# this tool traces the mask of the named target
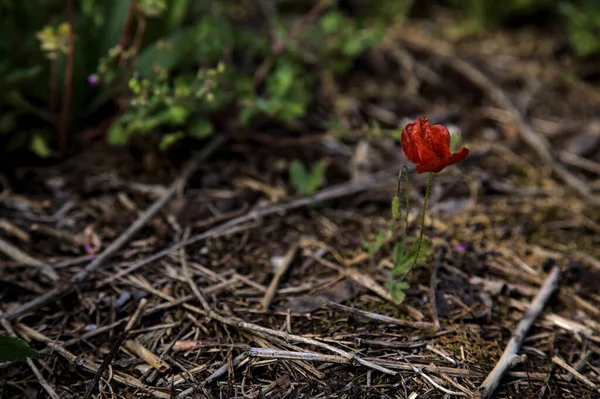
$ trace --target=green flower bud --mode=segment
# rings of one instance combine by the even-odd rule
[[[401,219],[401,214],[400,199],[397,195],[393,197],[392,204],[391,208],[392,212],[393,219],[397,221]]]

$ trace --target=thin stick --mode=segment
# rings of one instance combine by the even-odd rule
[[[144,346],[135,340],[130,339],[125,341],[124,347],[152,367],[160,372],[164,372],[170,369],[170,365],[156,355]]]
[[[6,256],[23,265],[39,267],[41,272],[49,278],[55,283],[58,279],[58,275],[55,270],[40,260],[33,257],[14,246],[11,243],[0,238],[0,252],[6,255]]]
[[[300,360],[305,361],[313,361],[343,364],[348,364],[349,360],[344,357],[336,355],[326,355],[317,353],[307,352],[289,351],[266,348],[256,348],[252,347],[248,349],[248,356],[252,358],[252,357],[272,359]]]
[[[211,383],[219,378],[227,372],[229,366],[227,362],[219,368],[204,381],[203,381],[202,385],[205,386]],[[247,353],[242,353],[233,359],[232,362],[233,367],[238,367],[244,360],[248,359]],[[176,399],[183,399],[187,397],[195,391],[194,386],[183,391],[176,396]]]
[[[352,314],[378,321],[383,323],[392,324],[400,326],[421,329],[432,329],[436,327],[432,323],[424,322],[416,322],[398,319],[391,317],[365,311],[327,300],[324,300],[322,307],[346,312]]]
[[[457,392],[449,390],[443,387],[437,383],[430,377],[423,372],[422,368],[418,368],[412,365],[412,363],[408,361],[402,353],[399,353],[403,359],[413,370],[413,371],[421,376],[431,384],[432,386],[448,395],[461,396],[468,396],[462,392]]]
[[[585,353],[573,367],[576,371],[580,371],[588,362],[592,357],[594,352],[590,350]],[[570,382],[573,378],[575,376],[571,373],[567,375],[566,380]]]
[[[121,345],[128,335],[129,332],[137,321],[144,307],[147,303],[147,299],[142,298],[139,303],[137,308],[124,329],[118,338],[113,344],[108,354],[96,372],[92,380],[89,384],[84,395],[84,399],[90,399],[94,388],[109,365],[112,360],[116,355]]]
[[[250,222],[257,219],[266,217],[274,214],[278,214],[304,207],[317,202],[325,201],[355,194],[389,184],[390,179],[395,175],[387,172],[380,172],[362,179],[344,183],[325,189],[309,197],[302,197],[287,203],[274,205],[258,208],[242,216],[230,220],[204,232],[191,237],[187,240],[183,240],[133,265],[109,279],[110,281],[119,278],[155,261],[167,256],[176,250],[218,235],[227,233],[237,226]]]
[[[54,289],[45,294],[6,313],[0,314],[0,320],[4,319],[9,320],[13,319],[38,308],[46,304],[71,291],[74,286],[84,281],[133,237],[151,218],[155,216],[176,193],[180,185],[198,168],[202,161],[204,161],[226,141],[227,137],[223,135],[217,135],[203,150],[187,164],[181,175],[165,192],[162,197],[156,201],[124,232],[110,245],[82,270],[74,276],[71,281],[71,286],[66,286]]]
[[[562,368],[569,372],[568,376],[573,376],[584,383],[589,387],[594,390],[600,393],[600,389],[591,381],[573,367],[571,366],[558,356],[552,356],[552,362]]]
[[[72,280],[75,283],[79,283],[86,279],[89,275],[97,270],[101,264],[115,253],[124,245],[153,217],[158,213],[175,194],[182,183],[199,167],[201,162],[208,158],[213,152],[225,142],[226,137],[222,135],[217,135],[214,140],[208,143],[198,155],[192,159],[190,163],[185,168],[181,176],[174,182],[169,187],[163,195],[149,208],[124,232],[92,262],[81,271],[74,276]]]
[[[540,290],[532,302],[528,310],[518,324],[511,337],[506,348],[497,364],[479,388],[481,399],[490,399],[498,386],[504,374],[511,368],[518,356],[518,352],[522,342],[535,320],[541,312],[552,294],[558,286],[558,281],[560,274],[560,268],[556,265],[551,271]]]
[[[265,310],[269,309],[271,303],[275,295],[281,279],[284,276],[292,262],[299,246],[296,244],[289,249],[284,258],[281,265],[277,268],[271,281],[263,298],[261,302],[262,305]]]
[[[35,330],[24,325],[17,325],[19,331],[36,340],[43,342],[54,351],[63,357],[74,367],[82,368],[90,372],[97,373],[101,366],[93,362],[75,355],[66,349],[58,342],[49,338]],[[138,379],[119,371],[113,370],[112,379],[124,385],[148,392],[153,396],[162,399],[172,399],[172,396],[167,393],[154,389],[143,383]]]
[[[207,300],[204,296],[200,291],[197,285],[193,279],[191,274],[189,270],[187,259],[187,255],[185,251],[185,248],[181,248],[180,253],[181,263],[182,267],[183,275],[185,279],[189,284],[192,291],[201,304],[205,311],[210,311],[210,307]],[[185,230],[183,238],[187,239],[191,230],[188,226]]]
[[[285,332],[264,327],[251,323],[249,323],[233,317],[225,317],[213,311],[211,311],[208,316],[224,324],[233,326],[247,331],[260,333],[275,336],[290,341],[308,344],[317,347],[323,348],[346,358],[351,362],[355,362],[361,365],[392,375],[396,375],[396,372],[385,367],[381,366],[338,348],[313,339],[295,335]]]

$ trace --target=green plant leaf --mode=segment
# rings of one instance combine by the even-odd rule
[[[394,248],[393,258],[394,264],[395,265],[396,265],[400,264],[403,258],[404,254],[403,250],[400,244],[396,244]]]
[[[26,361],[30,357],[36,358],[40,356],[40,354],[29,346],[24,340],[11,336],[0,335],[0,362],[15,361]]]
[[[295,159],[290,165],[289,170],[289,174],[290,180],[300,194],[305,195],[311,194],[308,190],[309,186],[309,178],[304,165]]]
[[[193,51],[195,46],[195,37],[196,33],[194,27],[184,28],[176,31],[176,32],[153,43],[144,48],[140,53],[136,61],[136,69],[141,76],[150,76],[153,70],[157,67],[168,71],[175,66],[180,64],[186,55]]]
[[[182,132],[176,132],[172,133],[169,133],[162,136],[159,146],[161,150],[165,150],[179,140],[184,137],[184,133]]]
[[[405,254],[401,254],[401,248],[397,256],[395,248],[394,254],[394,266],[391,272],[393,276],[403,275],[415,264],[425,262],[431,254],[433,245],[430,239],[425,235],[417,258],[418,240],[414,242],[410,248]]]
[[[191,126],[189,130],[189,135],[194,138],[199,139],[203,139],[209,136],[213,133],[213,125],[207,119],[203,118],[197,118]]]
[[[406,297],[405,290],[409,288],[409,284],[404,281],[392,281],[389,285],[390,293],[394,301],[398,304],[402,303]]]
[[[385,233],[384,230],[380,230],[376,238],[375,245],[374,243],[373,250],[373,255],[374,255],[379,251],[383,244],[383,241]]]
[[[123,124],[118,121],[110,125],[108,129],[107,134],[107,139],[109,143],[113,145],[117,145],[121,146],[127,144],[130,136],[124,127]]]
[[[47,158],[53,155],[52,151],[48,145],[47,141],[40,133],[36,133],[31,137],[30,144],[30,149],[36,154],[42,158]]]
[[[162,121],[168,124],[174,125],[183,124],[186,120],[190,114],[190,110],[186,107],[182,105],[173,105],[168,108],[167,113]]]
[[[111,48],[119,44],[123,28],[131,0],[106,0],[104,7],[105,14],[103,18],[104,24],[101,36],[101,44],[98,49],[99,51],[99,58],[105,56]]]
[[[321,162],[316,163],[311,170],[310,174],[308,177],[308,189],[310,193],[314,193],[324,181],[324,177],[326,166],[324,162],[320,161]]]
[[[243,126],[248,126],[252,120],[252,119],[257,113],[257,112],[256,108],[249,106],[248,106],[244,108],[243,109],[240,114],[240,124]]]
[[[182,22],[186,16],[189,6],[189,0],[172,0],[167,16],[167,26],[168,30],[174,30],[181,26]]]
[[[42,67],[38,65],[33,67],[16,69],[12,71],[4,77],[5,83],[11,85],[18,84],[26,80],[33,80],[42,73]]]

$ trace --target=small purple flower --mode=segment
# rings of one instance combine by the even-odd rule
[[[97,255],[94,251],[94,249],[91,243],[90,242],[86,242],[84,246],[87,253],[91,255],[91,260],[95,260],[97,256]]]
[[[360,241],[359,237],[352,237],[351,242],[353,245],[357,245],[361,242]]]
[[[88,76],[88,79],[87,79],[90,86],[95,87],[98,85],[99,81],[99,79],[97,75],[96,74],[92,74]]]
[[[461,244],[459,244],[455,245],[456,252],[457,251],[463,253],[467,252],[465,251],[467,250],[465,245]]]

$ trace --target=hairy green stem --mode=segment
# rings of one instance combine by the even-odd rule
[[[410,197],[410,193],[409,189],[410,187],[410,183],[408,173],[408,169],[406,165],[403,165],[399,174],[397,186],[397,197],[400,198],[401,190],[401,182],[403,173],[406,172],[406,189],[405,187],[406,195],[405,206],[406,208],[404,222],[404,231],[402,247],[402,253],[404,254],[406,251],[406,240],[408,233],[408,222]]]
[[[422,246],[424,231],[425,217],[428,200],[433,175],[430,171],[429,175],[425,195],[423,204],[423,208],[421,218],[421,228],[419,240],[417,246],[417,250],[414,259],[413,263],[409,269],[405,273],[401,280],[402,282],[408,274],[416,264],[418,260],[420,251]]]

